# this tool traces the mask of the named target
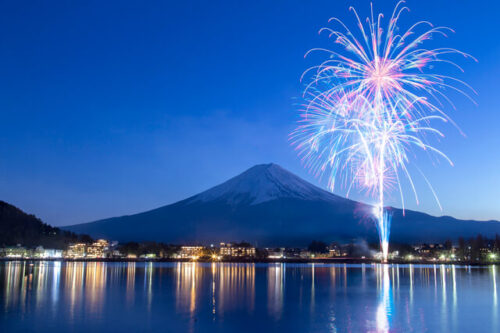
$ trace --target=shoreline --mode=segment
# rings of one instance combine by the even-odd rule
[[[185,263],[191,262],[204,263],[258,263],[269,264],[273,263],[306,264],[368,264],[419,265],[444,265],[467,266],[485,266],[500,265],[500,261],[492,262],[469,262],[463,261],[459,262],[439,261],[421,261],[415,260],[411,261],[403,260],[390,260],[386,263],[382,263],[380,260],[355,258],[328,258],[306,259],[282,259],[232,258],[218,260],[202,259],[195,260],[189,259],[183,259],[163,258],[159,259],[119,258],[80,258],[76,259],[64,258],[0,258],[0,262],[11,262],[15,261],[38,262],[48,261],[59,262],[94,262],[127,263],[132,262]]]

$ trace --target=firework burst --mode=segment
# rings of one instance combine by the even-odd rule
[[[467,91],[473,91],[467,84],[453,77],[431,72],[437,63],[449,64],[461,70],[459,66],[446,57],[452,54],[457,54],[467,58],[471,56],[454,49],[446,48],[425,49],[422,44],[436,35],[446,36],[451,29],[443,27],[435,27],[424,21],[416,23],[403,33],[399,33],[398,20],[406,9],[401,2],[396,5],[385,31],[382,27],[383,15],[379,14],[375,19],[372,11],[364,26],[355,9],[350,8],[356,18],[359,38],[338,18],[328,20],[342,29],[322,28],[319,33],[326,32],[337,46],[336,50],[314,49],[308,52],[323,52],[328,56],[325,61],[305,71],[302,78],[306,82],[299,126],[290,136],[305,165],[318,175],[327,174],[329,190],[333,190],[339,182],[347,189],[347,196],[353,187],[365,190],[376,200],[373,213],[379,234],[384,259],[387,259],[391,217],[384,209],[384,193],[395,190],[399,193],[404,210],[404,202],[401,179],[408,179],[418,204],[418,198],[412,177],[408,169],[410,151],[415,147],[434,153],[452,164],[447,156],[428,142],[432,136],[443,137],[442,133],[433,126],[436,121],[445,122],[452,120],[442,111],[443,101],[451,102],[444,92],[454,90],[470,98]],[[424,176],[439,206],[439,202],[430,184]],[[416,29],[425,28],[423,33],[417,34]]]

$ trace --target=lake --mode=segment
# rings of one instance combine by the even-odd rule
[[[477,267],[444,265],[314,264],[163,263],[46,262],[0,262],[0,332],[258,332],[500,332],[497,283],[500,268],[493,266]]]

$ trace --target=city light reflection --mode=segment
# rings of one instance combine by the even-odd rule
[[[476,295],[491,311],[481,311],[477,314],[489,319],[483,323],[488,331],[498,331],[498,310],[497,267],[464,267],[448,265],[423,266],[417,265],[335,265],[313,264],[304,265],[270,264],[207,263],[193,262],[158,264],[153,263],[55,262],[11,262],[0,263],[0,313],[15,313],[20,316],[35,316],[42,313],[47,320],[62,318],[66,321],[77,324],[83,317],[103,319],[111,310],[136,314],[145,320],[153,320],[160,306],[165,306],[174,314],[186,320],[189,325],[184,331],[196,331],[199,320],[208,316],[213,324],[229,320],[233,315],[266,318],[274,323],[286,321],[299,313],[312,324],[325,319],[329,331],[342,331],[348,326],[351,331],[382,332],[405,331],[457,331],[464,319],[461,314],[475,310],[467,303]]]
[[[102,262],[93,262],[91,263],[86,263],[85,272],[85,293],[87,302],[84,304],[88,307],[88,311],[98,313],[102,310],[103,302],[104,298],[106,294],[105,290],[107,278],[107,265]]]
[[[282,313],[283,305],[283,292],[284,270],[284,264],[276,264],[268,266],[268,309],[269,313],[273,315],[277,319],[281,317]],[[312,269],[313,278],[312,276],[312,295],[314,295],[314,266]]]
[[[495,330],[498,331],[499,327],[498,319],[499,313],[498,305],[497,284],[497,266],[493,264],[490,268],[491,273],[491,277],[493,285],[493,296],[492,317],[493,315],[492,321],[492,325]]]
[[[495,309],[498,305],[497,288],[496,273],[497,267],[496,265],[492,265],[490,268],[492,277],[493,287],[493,302]]]
[[[127,304],[132,305],[134,301],[135,291],[135,287],[136,267],[136,263],[134,262],[129,262],[127,263],[126,274],[126,290]]]
[[[58,302],[59,298],[60,286],[59,288],[60,282],[61,266],[61,262],[57,261],[53,263],[52,288],[52,304],[56,304]],[[55,311],[55,306],[54,309]]]
[[[196,308],[196,299],[197,291],[196,289],[199,284],[198,282],[201,277],[201,272],[197,272],[197,267],[199,264],[195,262],[185,262],[181,263],[178,263],[176,267],[177,275],[176,273],[177,279],[176,298],[177,306],[180,311],[189,311],[190,314],[193,315]]]

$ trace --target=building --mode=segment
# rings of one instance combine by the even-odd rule
[[[30,252],[26,248],[19,245],[16,246],[3,248],[4,249],[0,249],[0,252],[1,256],[9,258],[26,258],[30,256]]]
[[[182,246],[178,254],[178,258],[183,258],[196,259],[203,255],[204,246]]]
[[[296,258],[301,258],[301,252],[304,250],[300,248],[286,248],[284,253],[284,257],[287,258],[291,259]]]
[[[86,249],[87,245],[84,243],[75,243],[77,244],[72,244],[68,246],[65,257],[70,258],[85,258],[86,254]]]
[[[256,253],[256,251],[255,247],[249,246],[245,244],[244,245],[238,244],[224,243],[220,243],[220,248],[219,252],[220,256],[233,257],[255,257]]]
[[[108,255],[109,246],[109,242],[108,241],[103,239],[100,239],[95,242],[88,246],[87,245],[86,253],[86,257],[89,258],[106,258]]]
[[[299,256],[300,258],[304,259],[308,259],[312,257],[314,257],[314,256],[310,251],[306,250],[301,250]]]
[[[49,259],[53,259],[62,258],[63,252],[62,250],[54,249],[44,249],[43,246],[39,246],[35,249],[34,253],[34,257],[36,258]]]
[[[328,247],[329,253],[329,257],[340,257],[342,253],[341,254],[341,249],[339,245],[335,243],[333,243]]]
[[[285,257],[285,248],[268,248],[264,249],[266,250],[268,254],[268,258],[273,259],[280,259]]]
[[[111,257],[114,251],[117,244],[110,244],[106,239],[100,239],[89,245],[85,243],[77,243],[69,245],[67,250],[65,253],[65,258],[71,258],[75,259],[80,258],[99,259]]]

